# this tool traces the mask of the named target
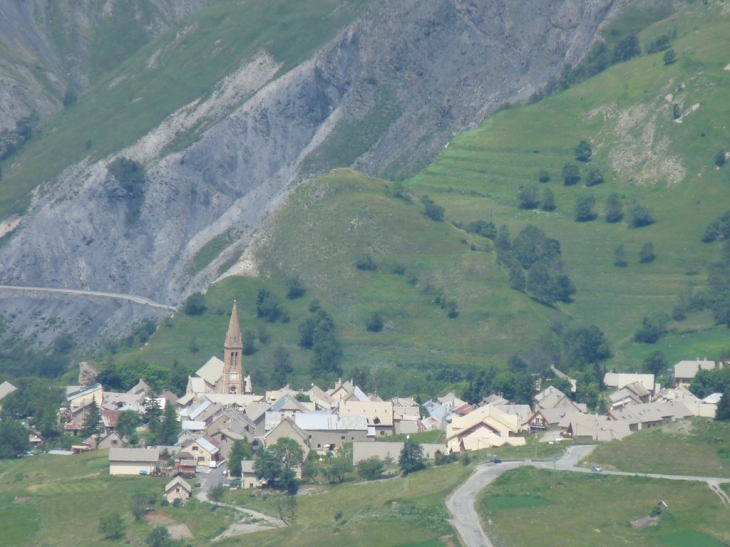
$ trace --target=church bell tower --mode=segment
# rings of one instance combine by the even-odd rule
[[[223,374],[217,390],[218,393],[233,394],[241,395],[244,394],[244,381],[242,360],[244,350],[238,316],[237,306],[236,301],[234,301],[227,334],[224,346],[224,363]]]

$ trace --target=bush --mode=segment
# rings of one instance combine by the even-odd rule
[[[564,164],[562,171],[562,176],[564,185],[571,186],[577,184],[580,180],[580,172],[578,166],[573,164]]]
[[[445,213],[445,209],[434,202],[428,195],[424,195],[421,200],[424,205],[424,215],[432,220],[439,222],[443,220]]]
[[[103,534],[105,539],[116,539],[121,538],[124,534],[124,524],[119,514],[120,513],[113,512],[112,513],[108,513],[100,517],[99,522],[99,532]]]
[[[667,50],[670,46],[671,42],[671,34],[667,33],[659,36],[654,40],[650,42],[646,45],[645,50],[647,54],[652,54]]]
[[[702,236],[701,240],[707,243],[715,241],[717,239],[730,239],[730,209],[720,216],[714,219],[709,223]]]
[[[726,162],[726,152],[725,150],[721,150],[716,154],[715,159],[715,165],[718,167],[722,167]]]
[[[585,140],[581,140],[575,150],[575,154],[576,160],[584,162],[589,162],[592,157],[592,148],[589,142]]]
[[[539,171],[538,178],[539,182],[544,183],[546,183],[550,181],[550,177],[549,173],[546,169],[542,169]]]
[[[623,210],[623,205],[617,193],[613,193],[607,198],[606,205],[606,222],[610,223],[614,223],[618,222],[622,220],[624,215]]]
[[[287,298],[293,300],[301,297],[307,292],[300,278],[296,275],[295,275],[288,278],[286,282],[287,288]]]
[[[658,341],[667,331],[668,317],[662,314],[658,314],[651,317],[645,317],[642,321],[642,326],[634,335],[634,339],[636,342],[652,344]]]
[[[374,312],[366,322],[366,328],[368,332],[379,332],[382,330],[384,323],[381,314],[378,312]]]
[[[648,242],[643,245],[641,250],[639,254],[640,262],[643,263],[648,263],[653,261],[656,257],[654,250],[654,246],[652,242]]]
[[[544,211],[554,211],[556,208],[555,198],[554,193],[551,189],[546,187],[543,192],[540,208]]]
[[[474,233],[486,238],[493,240],[496,239],[497,234],[497,230],[495,226],[492,222],[488,222],[483,220],[478,220],[470,223],[466,225],[465,230],[468,233]]]
[[[593,209],[595,205],[595,198],[592,196],[581,196],[577,198],[574,210],[574,219],[578,222],[586,222],[594,220],[597,216]]]
[[[645,227],[654,223],[655,222],[652,211],[644,205],[636,204],[630,208],[630,223],[633,228]]]
[[[674,120],[680,119],[682,115],[680,106],[676,103],[674,103],[672,107],[673,117]]]
[[[677,56],[674,50],[670,48],[670,49],[666,51],[663,57],[663,61],[665,65],[669,65],[674,63],[677,59]]]
[[[620,267],[624,267],[628,265],[625,249],[623,245],[620,245],[615,248],[614,253],[614,265]]]
[[[204,314],[207,308],[205,302],[205,298],[203,294],[198,292],[189,296],[186,301],[184,305],[184,312],[186,315],[197,316]]]
[[[277,297],[266,289],[259,289],[257,296],[256,306],[257,312],[257,317],[262,318],[268,322],[273,323],[281,318],[283,323],[285,317],[287,317]]]
[[[589,187],[594,186],[600,184],[604,182],[604,178],[600,170],[594,169],[589,172],[586,184]]]
[[[539,203],[539,194],[537,186],[526,186],[519,189],[517,199],[518,207],[522,209],[534,209],[538,207]]]
[[[358,270],[369,271],[376,271],[378,268],[378,266],[371,254],[367,253],[361,254],[363,255],[358,256],[355,262],[355,266]]]

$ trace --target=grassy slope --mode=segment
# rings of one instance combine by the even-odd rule
[[[331,40],[339,30],[356,18],[369,3],[338,0],[305,0],[293,3],[283,0],[242,2],[222,0],[215,5],[192,16],[144,47],[90,90],[72,107],[60,113],[18,155],[2,162],[3,180],[0,186],[0,218],[24,209],[30,191],[39,184],[56,176],[65,168],[90,154],[95,160],[133,143],[177,109],[209,92],[220,79],[241,65],[242,61],[265,49],[283,64],[282,71],[288,71]],[[112,43],[100,33],[99,70],[105,67],[106,57],[112,58],[123,53],[113,51]],[[117,38],[124,39],[126,27],[122,25],[114,32]],[[156,64],[147,62],[159,50],[163,51]],[[91,141],[91,150],[86,148],[87,141]]]
[[[238,299],[242,329],[257,330],[255,300],[258,289],[265,287],[277,294],[292,318],[289,324],[266,324],[272,339],[267,346],[257,343],[258,353],[246,357],[246,370],[264,373],[270,365],[270,356],[275,344],[283,344],[291,352],[296,373],[289,383],[297,387],[308,385],[307,371],[312,352],[298,348],[297,326],[308,313],[309,302],[315,298],[334,316],[345,345],[344,371],[358,364],[379,368],[379,375],[390,373],[383,370],[401,364],[399,384],[412,368],[429,371],[434,365],[482,366],[488,364],[502,365],[516,347],[543,332],[555,312],[506,287],[507,275],[497,265],[488,240],[468,235],[445,222],[433,222],[422,215],[420,206],[389,195],[391,185],[341,169],[299,189],[267,233],[267,244],[256,253],[262,278],[232,278],[212,286],[207,295],[209,310],[202,319],[179,315],[158,329],[147,346],[122,358],[138,357],[158,364],[171,364],[173,357],[186,366],[199,366],[212,354],[220,355],[232,299]],[[285,300],[284,278],[298,273],[307,289],[306,297],[293,301]],[[460,315],[452,320],[433,301],[438,290],[458,301]],[[358,255],[369,251],[381,267],[375,272],[360,271],[353,266]],[[381,312],[387,325],[380,334],[367,332],[364,324],[373,311]],[[428,279],[434,288],[430,293],[408,283],[409,277]],[[403,276],[390,273],[392,266],[402,264],[408,268]],[[189,341],[194,338],[199,351],[191,354]],[[404,389],[415,392],[421,389],[417,382]],[[471,243],[490,252],[471,250]]]
[[[155,495],[161,500],[166,479],[147,477],[109,477],[107,451],[101,451],[79,456],[68,457],[43,455],[16,461],[0,475],[0,526],[3,531],[2,544],[15,547],[45,545],[89,547],[99,545],[103,539],[97,528],[100,516],[117,511],[125,522],[128,538],[142,543],[153,527],[148,521],[134,522],[131,513],[132,493],[141,492]],[[194,545],[204,545],[231,521],[226,511],[213,513],[206,507],[194,503],[180,509],[170,507],[158,508],[170,514],[177,523],[186,523],[195,536]],[[30,497],[24,504],[12,503],[18,497]],[[85,526],[85,533],[79,534],[80,526]]]
[[[487,488],[476,508],[484,521],[491,520],[490,536],[499,547],[526,545],[538,547],[555,545],[609,547],[623,545],[648,546],[691,544],[706,547],[719,547],[730,541],[730,529],[726,516],[727,510],[716,495],[703,483],[682,483],[630,477],[601,476],[592,474],[563,473],[529,468],[523,468],[507,473]],[[669,504],[658,527],[635,531],[630,525],[631,520],[648,515],[660,499]]]
[[[128,540],[142,543],[153,527],[147,521],[135,522],[131,515],[131,500],[134,492],[141,491],[161,497],[166,479],[147,477],[109,477],[106,451],[71,457],[41,456],[16,461],[0,468],[0,524],[3,534],[0,544],[14,547],[46,545],[86,547],[103,543],[97,528],[100,516],[116,510],[126,524]],[[436,545],[438,536],[452,532],[446,521],[445,496],[473,470],[458,464],[418,473],[407,478],[373,483],[317,487],[318,494],[298,497],[298,524],[294,527],[227,540],[220,545],[336,545],[374,545]],[[211,539],[240,515],[224,508],[211,513],[210,507],[193,501],[178,509],[171,507],[154,507],[167,513],[178,523],[186,523],[194,535],[193,546],[208,545]],[[239,491],[228,494],[224,500],[275,514],[273,503],[268,494]],[[23,504],[12,503],[18,496],[31,498]],[[339,511],[344,514],[338,523],[333,517]],[[83,519],[85,533],[78,534]]]
[[[620,442],[601,444],[591,455],[588,464],[597,463],[608,469],[628,471],[708,476],[730,477],[730,461],[727,456],[720,455],[718,450],[730,446],[730,424],[698,418],[691,421],[689,432],[685,423],[668,425],[657,429],[639,431]]]
[[[437,161],[409,184],[413,191],[427,194],[446,207],[448,218],[462,222],[493,217],[496,223],[506,223],[514,233],[529,222],[538,225],[562,243],[563,252],[578,290],[574,303],[563,309],[584,321],[597,323],[621,348],[646,314],[671,311],[677,292],[691,282],[702,284],[705,276],[688,277],[686,273],[691,266],[703,267],[718,256],[718,247],[700,243],[700,236],[709,219],[726,210],[730,201],[730,169],[716,170],[713,161],[716,152],[730,145],[730,112],[727,108],[730,74],[722,69],[730,59],[730,17],[719,15],[720,7],[709,9],[696,4],[682,14],[642,32],[642,42],[676,25],[679,35],[674,47],[680,58],[676,64],[665,66],[659,53],[616,66],[566,92],[529,107],[503,112],[485,122],[478,130],[457,137]],[[586,168],[600,168],[608,181],[597,187],[564,187],[559,180],[562,165],[573,161],[573,150],[580,139],[591,139],[595,157]],[[606,224],[601,203],[614,190],[625,196],[626,204],[634,201],[648,205],[655,212],[656,224],[640,229],[629,229],[626,223]],[[516,194],[520,185],[537,184],[537,172],[545,167],[553,178],[546,186],[555,191],[558,208],[554,213],[516,210]],[[575,197],[590,194],[597,198],[599,219],[582,225],[572,220]],[[668,174],[641,173],[626,166],[633,161],[662,171],[672,158],[686,169],[686,177],[678,184],[668,185]],[[671,106],[663,97],[672,92],[685,109],[698,102],[702,106],[678,125],[672,121]],[[639,264],[638,253],[644,242],[654,242],[658,258],[652,264]],[[630,265],[622,270],[613,266],[613,248],[622,243],[628,252]],[[695,329],[712,325],[709,316]],[[687,89],[676,92],[682,82]],[[653,139],[643,140],[653,130]]]

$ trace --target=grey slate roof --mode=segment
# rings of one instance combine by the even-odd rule
[[[131,448],[110,448],[108,461],[119,462],[146,463],[158,463],[160,456],[160,449],[158,448],[149,449]]]

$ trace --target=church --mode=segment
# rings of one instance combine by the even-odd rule
[[[184,399],[192,400],[203,394],[213,394],[233,396],[249,395],[253,393],[251,376],[244,376],[243,363],[243,353],[244,349],[236,302],[234,301],[224,346],[224,360],[222,361],[216,357],[212,357],[189,379]]]

